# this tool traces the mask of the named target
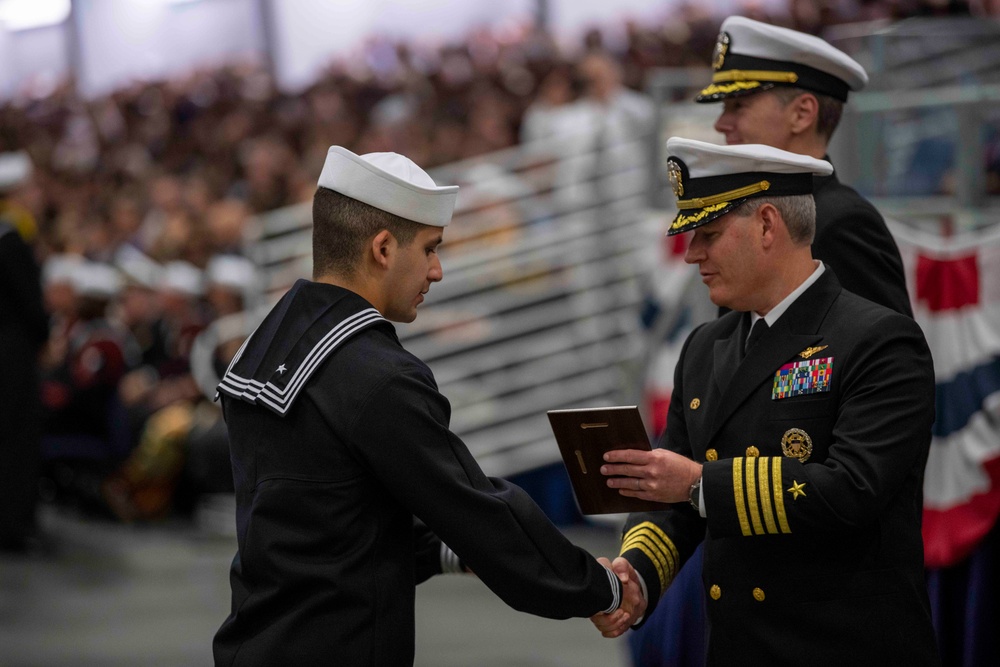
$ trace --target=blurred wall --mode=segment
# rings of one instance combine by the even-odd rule
[[[433,43],[461,37],[478,27],[524,24],[533,20],[539,2],[547,2],[550,29],[571,44],[586,30],[598,26],[609,33],[610,44],[623,27],[623,20],[664,21],[685,2],[681,0],[510,0],[501,2],[490,0],[73,0],[71,17],[59,25],[15,31],[0,21],[0,96],[9,97],[29,88],[37,90],[74,73],[85,96],[98,96],[135,79],[174,76],[192,69],[238,60],[271,58],[279,86],[290,91],[306,86],[333,58],[361,57],[361,47],[375,35]],[[712,11],[738,11],[748,0],[713,0]],[[754,0],[758,6],[783,7],[787,0]],[[43,0],[2,0],[6,4],[39,2]]]

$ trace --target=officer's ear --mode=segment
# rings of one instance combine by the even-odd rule
[[[374,236],[370,243],[369,251],[372,259],[376,265],[384,269],[388,268],[390,262],[396,248],[397,242],[394,236],[388,230],[383,229]]]
[[[819,106],[819,102],[816,96],[808,91],[797,96],[789,103],[787,111],[788,111],[790,120],[790,129],[793,134],[801,134],[815,128],[818,122]]]
[[[779,234],[785,232],[785,227],[783,219],[777,208],[772,203],[763,203],[757,210],[757,214],[761,227],[761,240],[763,248],[771,248],[775,243]]]

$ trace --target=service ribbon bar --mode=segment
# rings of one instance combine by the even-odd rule
[[[829,391],[832,375],[833,357],[820,358],[790,363],[783,366],[775,373],[772,395],[773,400],[809,394]]]

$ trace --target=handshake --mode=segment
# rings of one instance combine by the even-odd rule
[[[650,451],[630,450],[616,450],[605,453],[601,473],[608,477],[607,486],[617,489],[624,496],[665,503],[676,503],[687,499],[691,485],[701,477],[702,465],[664,448]],[[613,570],[623,584],[622,602],[620,608],[608,614],[602,613],[594,615],[590,619],[604,637],[612,638],[620,636],[632,625],[644,617],[648,601],[645,596],[636,571],[626,559],[619,557],[612,562],[605,558],[598,558],[599,562]]]
[[[618,577],[622,584],[622,602],[618,609],[610,613],[599,613],[589,618],[605,638],[614,638],[620,636],[634,624],[644,617],[647,605],[647,601],[639,581],[639,577],[630,563],[626,559],[619,557],[612,562],[602,556],[597,561],[612,570]]]

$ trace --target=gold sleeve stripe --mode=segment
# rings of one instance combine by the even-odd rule
[[[670,573],[666,572],[661,564],[646,545],[642,543],[637,543],[628,548],[631,549],[637,549],[645,554],[655,567],[660,585],[661,592],[665,590],[672,579]]]
[[[643,522],[629,530],[623,540],[620,555],[631,549],[637,549],[643,552],[650,560],[656,569],[662,590],[666,588],[675,576],[678,569],[679,554],[674,544],[659,527],[651,522]]]
[[[620,554],[639,544],[645,544],[655,552],[656,560],[665,568],[670,568],[670,559],[662,544],[651,535],[644,531],[641,533],[633,534],[623,541]]]
[[[775,511],[777,515],[779,525],[782,533],[791,533],[784,507],[782,483],[781,457],[772,457],[772,483]]]
[[[746,505],[743,488],[743,457],[738,457],[733,459],[733,483],[735,507],[743,535],[747,537],[751,535],[750,525],[747,516]]]
[[[758,462],[758,486],[761,505],[761,510],[767,530],[768,534],[777,534],[778,530],[772,510],[770,481],[768,463],[769,457],[759,457]]]
[[[747,457],[745,460],[746,492],[749,509],[749,513],[755,534],[760,535],[765,534],[758,507],[757,492],[757,485],[755,472],[756,468],[756,457]]]
[[[643,522],[630,530],[623,540],[622,553],[628,545],[636,541],[641,541],[646,543],[660,554],[664,565],[671,573],[675,573],[678,568],[679,554],[674,544],[660,528],[651,522]]]
[[[674,577],[677,571],[676,562],[660,549],[654,541],[645,536],[640,536],[630,540],[622,546],[622,554],[631,549],[641,549],[653,563],[657,570],[661,583],[661,587],[667,585]]]

